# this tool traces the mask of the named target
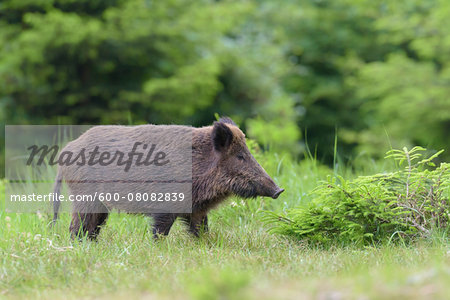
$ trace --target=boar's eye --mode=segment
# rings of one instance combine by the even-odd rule
[[[237,157],[239,160],[244,161],[245,161],[245,159],[243,155],[242,154],[238,154]]]

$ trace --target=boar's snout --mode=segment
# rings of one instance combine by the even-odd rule
[[[277,199],[279,195],[283,192],[284,192],[284,189],[280,188],[279,188],[278,189],[272,196],[273,199]]]
[[[259,186],[260,188],[258,192],[259,195],[262,196],[270,197],[276,200],[283,191],[284,193],[284,189],[280,188],[272,179],[267,173],[266,173],[262,180],[259,182],[260,184]]]

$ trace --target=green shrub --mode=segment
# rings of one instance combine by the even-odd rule
[[[401,239],[407,241],[419,237],[430,237],[435,230],[441,230],[447,234],[450,218],[449,200],[450,180],[449,168],[450,164],[442,162],[438,168],[432,162],[442,151],[424,159],[424,148],[415,147],[410,150],[392,150],[388,152],[386,158],[394,158],[398,167],[396,171],[390,173],[367,176],[361,176],[353,180],[346,180],[339,176],[329,177],[328,181],[317,187],[312,193],[313,200],[307,205],[289,210],[284,214],[268,213],[265,218],[265,222],[271,225],[271,232],[291,236],[311,242],[328,245],[336,243],[341,244],[355,244],[364,245],[381,243]]]

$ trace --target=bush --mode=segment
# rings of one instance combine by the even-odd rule
[[[289,210],[285,214],[267,213],[265,221],[272,225],[271,232],[295,237],[299,239],[305,239],[310,242],[328,245],[336,243],[341,244],[351,243],[361,245],[376,244],[401,239],[408,241],[418,237],[430,237],[435,230],[444,230],[447,235],[450,218],[449,200],[450,180],[449,168],[450,164],[442,162],[438,168],[432,162],[442,151],[423,159],[425,148],[415,147],[410,150],[392,150],[388,152],[386,158],[394,158],[398,169],[391,173],[361,176],[353,180],[346,180],[339,176],[329,177],[328,182],[323,183],[312,192],[313,200],[307,205]]]

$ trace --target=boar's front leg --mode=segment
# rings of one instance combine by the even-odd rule
[[[207,215],[204,215],[201,222],[201,228],[204,232],[208,232],[209,230],[208,223],[208,219]]]
[[[154,218],[153,231],[153,235],[156,240],[160,235],[164,235],[164,236],[168,235],[171,228],[173,224],[177,217],[175,214],[164,214],[161,213],[157,214],[152,214],[153,218]]]
[[[200,232],[208,232],[209,228],[208,227],[208,219],[206,214],[204,214],[194,213],[189,215],[183,216],[184,223],[185,222],[189,227],[189,232],[190,232],[197,237],[199,236]]]

